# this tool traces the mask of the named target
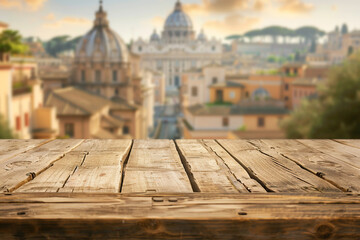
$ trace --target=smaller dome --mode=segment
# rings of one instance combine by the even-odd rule
[[[151,34],[150,41],[153,42],[159,42],[160,41],[160,37],[158,33],[157,33],[155,29],[152,35]]]
[[[197,40],[203,42],[207,41],[207,38],[203,30],[204,29],[202,29],[198,36]]]
[[[259,88],[257,88],[252,94],[252,98],[255,99],[266,99],[270,98],[270,94],[269,93],[265,88],[261,87]]]

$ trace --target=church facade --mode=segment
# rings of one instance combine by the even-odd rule
[[[132,44],[131,48],[132,52],[141,56],[141,64],[142,68],[165,73],[167,89],[176,88],[181,86],[181,77],[182,73],[190,69],[198,68],[215,63],[221,63],[222,53],[222,45],[221,41],[214,39],[208,39],[203,30],[197,35],[190,17],[183,9],[182,3],[178,0],[172,13],[167,18],[162,33],[158,34],[155,29],[149,40],[139,39]]]
[[[76,87],[76,91],[82,90],[105,99],[114,104],[108,104],[112,116],[124,122],[123,135],[130,134],[132,138],[148,138],[148,132],[153,126],[154,90],[152,75],[147,72],[140,69],[140,57],[131,53],[122,38],[114,31],[110,27],[106,12],[103,10],[102,1],[100,1],[100,6],[95,19],[93,28],[87,33],[83,37],[79,42],[76,50],[71,79],[71,85]],[[83,95],[89,96],[84,93]]]

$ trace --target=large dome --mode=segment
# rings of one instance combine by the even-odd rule
[[[165,28],[175,28],[179,27],[184,28],[192,28],[193,26],[191,19],[187,14],[183,11],[181,2],[179,1],[177,1],[174,11],[169,15],[165,22]]]
[[[76,54],[76,58],[80,61],[82,60],[86,61],[90,60],[96,62],[104,61],[113,62],[128,62],[129,58],[129,53],[125,43],[119,35],[114,31],[110,29],[106,14],[101,5],[99,10],[96,14],[96,19],[94,23],[94,27],[81,39],[77,47]]]

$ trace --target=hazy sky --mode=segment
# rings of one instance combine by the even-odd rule
[[[197,31],[204,27],[205,34],[219,38],[232,34],[242,33],[255,28],[259,28],[270,25],[281,25],[293,28],[305,25],[314,25],[328,31],[334,29],[335,25],[340,25],[346,21],[351,29],[360,29],[360,0],[223,0],[182,0],[184,7],[192,18]],[[24,36],[37,36],[46,40],[57,35],[64,35],[77,36],[85,34],[92,26],[95,12],[98,8],[99,0],[0,0],[0,21],[8,23],[12,29],[20,30]],[[108,13],[111,28],[118,32],[126,41],[139,37],[148,38],[155,27],[160,32],[163,26],[163,22],[173,9],[176,0],[104,0],[104,8]]]

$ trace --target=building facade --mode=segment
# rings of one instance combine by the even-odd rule
[[[221,63],[222,53],[222,43],[214,38],[209,40],[202,30],[197,36],[191,18],[184,12],[181,1],[177,1],[174,10],[167,18],[162,33],[158,34],[155,29],[148,42],[147,40],[139,39],[132,44],[131,48],[132,52],[141,56],[141,67],[149,69],[159,72],[163,72],[165,76],[167,89],[172,89],[181,86],[181,77],[182,73],[192,68],[199,68],[212,63]]]
[[[134,138],[147,138],[149,129],[153,127],[154,89],[152,75],[145,71],[141,71],[140,66],[140,57],[135,54],[129,52],[127,46],[123,40],[116,32],[111,29],[107,18],[107,14],[103,9],[102,3],[98,9],[93,27],[80,41],[76,50],[71,79],[70,84],[80,89],[106,98],[115,104],[120,103],[136,108],[136,113],[134,116],[133,111],[122,111],[122,117],[133,123],[124,125],[123,129],[124,135],[129,134]],[[96,137],[93,132],[90,137]]]

